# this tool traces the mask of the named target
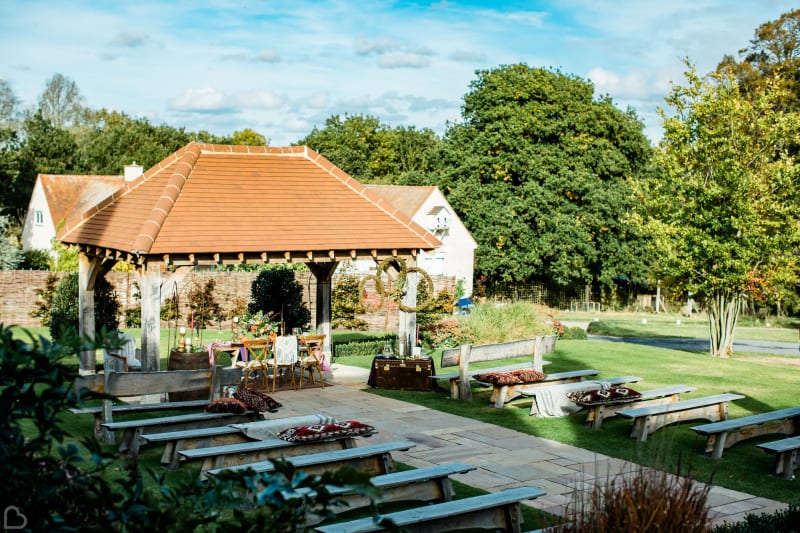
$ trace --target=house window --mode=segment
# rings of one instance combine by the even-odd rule
[[[35,218],[35,224],[38,225],[43,225],[44,221],[43,211],[39,210],[35,210],[35,214],[34,212]]]

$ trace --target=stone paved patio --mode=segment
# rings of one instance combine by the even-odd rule
[[[453,478],[463,483],[489,491],[496,491],[520,485],[533,485],[546,491],[546,496],[524,503],[561,516],[577,490],[590,490],[597,480],[605,480],[610,475],[636,471],[638,465],[593,452],[486,423],[371,394],[365,392],[368,370],[334,364],[332,370],[333,387],[300,391],[277,391],[273,396],[284,405],[278,415],[282,417],[320,412],[342,419],[355,419],[375,426],[379,433],[369,438],[369,443],[409,440],[417,445],[408,451],[394,454],[395,460],[416,467],[459,461],[478,466],[476,470]],[[749,513],[769,513],[787,506],[783,503],[720,487],[712,486],[709,495],[711,515],[715,523],[740,521]]]

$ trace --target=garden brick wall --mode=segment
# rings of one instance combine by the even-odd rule
[[[209,279],[215,280],[214,298],[222,310],[222,320],[214,325],[215,328],[229,329],[231,324],[229,319],[237,309],[245,309],[249,300],[252,281],[257,276],[257,272],[217,272],[192,270],[182,276],[167,279],[162,287],[162,302],[177,293],[183,324],[188,316],[189,292],[194,285],[203,288]],[[37,291],[45,287],[47,278],[53,274],[61,278],[65,273],[42,271],[15,270],[0,272],[0,323],[30,327],[41,325],[39,319],[30,316],[38,300]],[[139,306],[135,273],[112,272],[107,273],[106,279],[114,286],[122,310]],[[381,309],[359,316],[368,323],[370,331],[391,331],[397,329],[399,313],[395,302],[387,300]],[[313,276],[308,272],[297,272],[295,276],[303,291],[303,297],[312,313],[311,323],[315,323],[316,284]],[[432,277],[437,294],[444,287],[452,292],[456,279],[447,277]],[[162,327],[175,327],[173,323],[162,322]],[[333,276],[335,285],[338,276]]]

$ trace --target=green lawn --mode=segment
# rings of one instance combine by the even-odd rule
[[[589,334],[629,337],[646,337],[657,338],[668,337],[691,338],[709,338],[708,319],[703,315],[688,317],[675,314],[619,314],[601,313],[597,315],[587,314],[567,313],[556,316],[559,321],[589,323]],[[798,321],[787,319],[775,320],[775,323],[742,318],[735,331],[735,339],[740,340],[756,340],[786,342],[798,342]]]
[[[639,463],[665,467],[673,471],[679,462],[697,479],[752,494],[786,502],[798,501],[797,483],[771,476],[773,457],[756,447],[756,443],[776,439],[775,435],[745,441],[727,450],[719,462],[703,456],[705,440],[687,428],[703,421],[686,422],[661,429],[642,443],[629,438],[631,421],[617,417],[605,421],[601,430],[596,432],[583,426],[585,415],[581,413],[568,417],[542,419],[529,416],[530,400],[518,400],[499,411],[488,404],[490,389],[475,388],[473,402],[454,401],[444,392],[423,393],[372,389],[374,393],[392,397],[511,428],[524,432]],[[674,384],[685,384],[697,387],[696,392],[682,396],[688,398],[730,392],[743,394],[747,398],[730,404],[730,418],[800,405],[800,367],[751,361],[747,358],[713,359],[708,355],[629,344],[598,341],[562,341],[557,343],[555,352],[544,357],[552,363],[544,368],[547,373],[593,367],[601,371],[600,378],[634,374],[643,378],[634,388],[644,390]],[[367,367],[370,360],[363,358],[337,358],[339,363]],[[497,361],[473,366],[476,368],[497,366]],[[452,368],[436,369],[440,372],[456,371]],[[524,358],[507,362],[523,362]]]
[[[373,392],[460,415],[471,417],[635,462],[660,466],[673,470],[679,462],[697,479],[752,494],[787,502],[799,502],[795,483],[771,476],[773,457],[755,447],[756,443],[777,438],[772,436],[745,441],[726,451],[719,462],[703,456],[705,440],[688,429],[694,422],[675,425],[658,431],[643,444],[629,439],[630,421],[617,418],[608,419],[598,433],[583,427],[584,415],[580,413],[571,417],[539,419],[528,416],[530,401],[519,400],[500,411],[489,406],[487,389],[475,388],[473,402],[453,402],[446,393],[427,393],[379,390]],[[800,367],[788,365],[779,358],[753,354],[736,354],[730,360],[712,359],[707,355],[631,344],[596,341],[561,341],[557,343],[556,351],[545,358],[552,363],[544,368],[546,373],[585,368],[595,368],[601,371],[601,377],[636,374],[644,379],[634,387],[640,390],[681,383],[696,386],[697,390],[685,398],[735,391],[748,397],[730,405],[731,418],[800,404]],[[635,332],[643,336],[654,336],[672,327],[665,318],[662,324],[650,316],[646,325],[639,318],[621,319],[619,328]],[[778,333],[774,340],[796,341],[796,330],[785,328],[752,328],[740,328],[736,338],[755,340],[761,335]],[[72,435],[91,435],[91,417],[68,417]],[[336,362],[367,368],[372,360],[368,357],[338,358]],[[145,449],[141,458],[144,466],[158,467],[158,451]],[[205,342],[230,338],[230,332],[211,330],[204,333]],[[167,368],[167,346],[175,344],[162,330],[162,368]],[[166,481],[193,474],[191,469],[167,473]],[[680,331],[704,331],[699,321],[691,327]],[[498,362],[489,362],[475,367],[495,367]],[[47,334],[43,328],[31,328],[34,333]],[[138,338],[139,330],[126,330]],[[437,367],[437,372],[457,370]],[[438,363],[439,352],[434,352],[434,360]],[[525,358],[507,361],[521,363]],[[348,337],[359,335],[347,332]]]

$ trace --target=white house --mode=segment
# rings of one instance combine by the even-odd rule
[[[439,189],[433,186],[364,185],[369,189],[378,194],[401,212],[426,229],[441,241],[443,245],[428,253],[422,251],[418,257],[418,265],[431,275],[440,275],[452,277],[463,282],[465,296],[472,295],[473,285],[474,253],[477,247],[476,242]],[[357,273],[376,269],[375,263],[370,261],[357,261],[352,263]]]
[[[23,250],[52,250],[52,242],[60,225],[72,214],[82,212],[109,196],[127,181],[129,181],[142,174],[142,167],[134,163],[125,167],[125,175],[112,176],[108,175],[63,175],[39,174],[33,189],[22,231]]]

